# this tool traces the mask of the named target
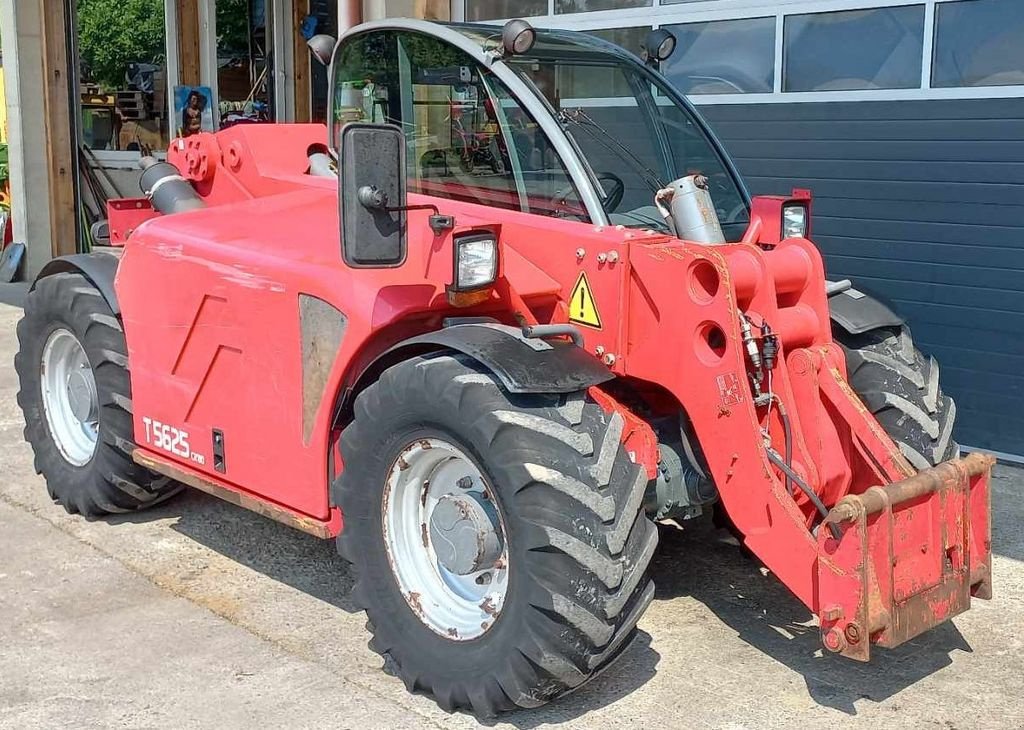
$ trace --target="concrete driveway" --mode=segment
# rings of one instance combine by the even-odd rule
[[[0,727],[215,727],[219,729],[263,727],[475,727],[472,716],[445,714],[425,698],[408,695],[400,682],[381,671],[379,658],[366,648],[365,617],[352,607],[350,572],[330,545],[199,493],[189,492],[156,510],[131,517],[88,522],[51,504],[24,442],[12,363],[18,309],[0,304],[0,473]],[[809,614],[775,581],[709,527],[664,531],[656,562],[657,598],[641,624],[641,636],[618,664],[575,694],[541,710],[503,717],[497,725],[524,728],[554,725],[589,727],[766,728],[909,727],[918,728],[1024,728],[1024,470],[999,466],[994,485],[995,601],[977,602],[971,612],[864,666],[821,654]]]

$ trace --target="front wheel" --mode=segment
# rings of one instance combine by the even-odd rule
[[[467,709],[485,717],[511,709],[536,707],[585,683],[625,649],[654,593],[646,572],[657,542],[657,531],[641,508],[647,480],[642,468],[632,463],[621,444],[622,416],[607,413],[582,392],[569,396],[513,395],[504,391],[489,373],[461,356],[439,355],[416,358],[393,367],[357,398],[354,422],[341,434],[344,469],[334,489],[346,523],[338,547],[357,569],[356,598],[368,614],[372,648],[387,658],[410,690],[428,692],[445,710]]]
[[[859,335],[851,335],[838,328],[833,333],[846,354],[849,384],[865,404],[911,464],[919,471],[958,456],[959,449],[952,436],[956,413],[955,402],[941,391],[939,380],[939,366],[934,357],[926,356],[915,346],[909,327],[905,326],[878,328]]]

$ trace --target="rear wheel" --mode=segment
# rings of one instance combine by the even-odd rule
[[[515,395],[505,392],[490,374],[460,356],[439,355],[417,358],[392,367],[357,399],[354,422],[342,433],[343,472],[334,489],[346,523],[338,547],[357,569],[356,597],[368,615],[372,649],[383,655],[410,690],[428,692],[445,710],[468,709],[480,715],[540,705],[581,685],[610,663],[629,643],[638,621],[654,595],[647,571],[658,533],[641,508],[647,480],[644,470],[631,462],[621,444],[622,417],[607,413],[582,392],[569,396]]]
[[[179,491],[180,486],[133,463],[131,456],[134,449],[131,392],[124,330],[95,286],[78,273],[60,273],[40,279],[25,301],[25,313],[17,328],[20,349],[14,360],[20,383],[18,402],[26,419],[25,437],[33,449],[35,470],[45,478],[50,496],[69,512],[92,516],[133,511],[151,506]]]
[[[914,467],[920,470],[957,456],[960,447],[951,439],[957,409],[952,399],[943,393],[939,384],[939,367],[935,358],[923,354],[915,347],[909,327],[905,326],[880,328],[858,335],[851,335],[837,327],[834,335],[845,351],[850,385]]]

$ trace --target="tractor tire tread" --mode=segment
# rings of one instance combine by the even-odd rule
[[[920,470],[957,456],[960,448],[951,437],[956,415],[956,406],[952,398],[942,392],[939,382],[939,366],[934,357],[926,356],[916,347],[909,326],[904,326],[880,328],[858,335],[851,335],[837,328],[833,334],[845,352],[850,385],[879,422],[914,468]]]
[[[25,418],[24,436],[34,450],[34,471],[44,477],[49,495],[69,513],[92,517],[136,511],[155,505],[181,491],[181,485],[138,466],[131,459],[135,447],[132,420],[131,384],[123,327],[96,288],[79,273],[63,272],[39,280],[26,298],[24,314],[17,327],[19,350],[14,360],[20,383],[17,399]],[[84,348],[95,375],[100,407],[97,445],[92,460],[81,466],[74,466],[62,456],[51,435],[42,401],[40,363],[43,348],[50,333],[57,327],[63,327],[75,335]]]
[[[382,655],[408,687],[431,694],[443,710],[468,710],[480,716],[538,706],[581,686],[626,649],[655,591],[648,572],[659,534],[642,509],[647,482],[645,470],[631,461],[620,441],[624,422],[619,413],[607,413],[583,391],[565,396],[509,394],[495,377],[476,362],[459,354],[421,356],[392,367],[356,398],[353,421],[342,433],[341,451],[347,467],[335,483],[333,497],[346,516],[346,528],[339,538],[339,552],[356,565],[355,601],[367,612],[374,636],[368,646]],[[380,519],[379,512],[370,513],[363,456],[380,450],[383,427],[374,427],[374,418],[401,410],[406,400],[423,398],[425,394],[437,394],[430,410],[447,413],[468,431],[502,505],[525,548],[517,571],[524,578],[510,590],[503,612],[480,640],[492,640],[500,646],[487,669],[453,678],[453,671],[439,672],[436,665],[458,663],[442,657],[425,658],[412,655],[387,608],[376,604],[381,579],[394,582],[392,575],[369,570],[366,525]],[[511,624],[499,632],[511,602],[518,604],[515,620],[524,623],[517,631]],[[410,616],[417,630],[431,631]]]

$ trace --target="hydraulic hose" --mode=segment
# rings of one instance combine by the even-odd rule
[[[786,464],[781,455],[771,447],[766,450],[769,460],[790,477],[795,484],[799,487],[814,505],[823,517],[827,517],[829,511],[814,491],[790,466]],[[842,536],[837,524],[829,522],[828,527],[833,537],[838,540]]]
[[[785,479],[787,491],[792,495],[795,493],[793,480],[790,474],[792,470],[792,433],[791,422],[786,409],[782,401],[777,395],[773,393],[772,397],[778,408],[784,431],[784,445],[785,463],[789,470],[784,470]]]

